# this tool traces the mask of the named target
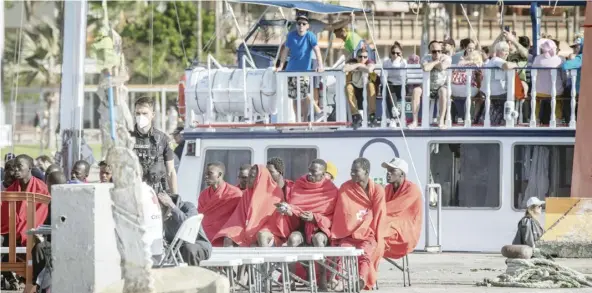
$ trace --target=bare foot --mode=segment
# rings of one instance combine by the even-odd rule
[[[412,123],[408,125],[409,130],[410,129],[414,129],[417,128],[418,124],[417,121],[413,121]]]
[[[448,128],[446,124],[444,123],[440,123],[439,126],[439,128],[443,130]]]

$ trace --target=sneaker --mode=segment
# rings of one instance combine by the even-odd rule
[[[375,115],[376,114],[370,114],[368,120],[368,127],[378,127],[380,126],[380,122],[377,119]]]
[[[359,114],[357,114],[352,116],[352,126],[354,130],[356,130],[362,126],[362,116]]]

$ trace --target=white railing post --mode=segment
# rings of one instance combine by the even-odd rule
[[[472,81],[472,76],[473,70],[470,69],[466,71],[466,95],[465,104],[464,123],[464,127],[471,127],[471,117],[470,110],[471,112],[472,93],[471,89]]]
[[[576,107],[577,103],[576,99],[577,91],[577,70],[570,70],[571,80],[571,89],[570,110],[570,114],[569,127],[572,128],[576,129]]]
[[[204,120],[205,125],[206,124],[212,124],[213,108],[213,86],[212,67],[212,63],[214,62],[213,58],[210,53],[208,56],[208,62],[207,66],[208,72],[208,79],[209,91],[208,89],[209,94],[206,112],[206,116]]]
[[[315,106],[316,102],[314,98],[315,86],[314,82],[316,75],[317,74],[313,75],[306,76],[309,82],[309,93],[308,97],[305,98],[309,106],[308,108],[309,120],[311,122],[315,122],[315,114],[316,114],[314,105]]]
[[[507,128],[511,128],[515,126],[515,107],[514,103],[515,97],[515,70],[506,70],[506,80],[507,88],[506,97],[506,101],[504,104],[504,113],[505,125]]]
[[[550,101],[551,105],[551,109],[549,127],[551,128],[555,128],[556,126],[556,116],[555,112],[556,106],[556,87],[557,73],[558,73],[556,69],[550,69],[551,79],[551,99]]]
[[[367,92],[369,74],[364,73],[362,74],[363,84],[363,101],[362,105],[363,109],[362,114],[362,128],[367,128],[368,126],[368,119],[369,115],[368,106],[368,99],[367,101],[368,90]],[[359,114],[359,110],[358,108],[358,113],[355,114]]]
[[[400,105],[399,117],[400,127],[403,128],[407,125],[406,120],[406,98],[407,78],[407,69],[405,68],[405,76],[402,80],[401,90],[400,95],[401,98]],[[395,100],[393,100],[393,107],[397,107],[394,103]]]
[[[531,73],[531,101],[530,105],[531,107],[531,112],[529,126],[535,128],[533,127],[537,127],[537,122],[536,103],[536,94],[537,96],[536,87],[538,70],[532,68]]]
[[[421,105],[422,110],[421,113],[422,118],[421,127],[426,128],[430,127],[432,116],[430,112],[430,72],[425,72],[424,70],[423,75]]]
[[[442,109],[438,109],[438,115],[446,115],[445,118],[445,123],[448,129],[452,127],[452,122],[451,111],[452,103],[451,86],[452,70],[448,69],[448,72],[446,81],[447,85],[446,98],[447,98],[446,103],[446,112],[442,111]],[[438,125],[440,122],[440,117],[438,117]],[[439,95],[438,97],[438,101],[440,99]]]
[[[242,67],[243,87],[243,100],[244,104],[243,113],[243,120],[253,122],[249,114],[248,100],[249,100],[247,92],[247,64],[246,59],[244,54],[242,57]]]
[[[387,104],[387,99],[391,99],[392,93],[389,91],[388,86],[388,71],[384,70],[381,71],[382,95],[382,100],[381,123],[380,127],[386,127],[387,125],[387,119],[388,115],[386,114],[388,110]],[[394,98],[393,101],[393,106],[395,106],[394,103]]]
[[[328,116],[331,114],[327,112],[328,104],[327,98],[328,100],[327,93],[327,76],[323,74],[320,78],[321,78],[320,85],[322,85],[323,90],[322,91],[322,108],[324,120],[324,122],[327,122],[328,120]]]
[[[336,107],[336,121],[349,121],[347,114],[348,113],[347,108],[347,99],[345,93],[345,88],[346,82],[345,77],[345,73],[341,72],[336,75],[336,95],[335,99]]]
[[[425,250],[428,252],[442,252],[442,188],[440,184],[432,183],[427,185],[427,190],[424,201],[425,205],[425,217],[424,221],[425,225]],[[433,229],[436,237],[436,245],[432,245],[430,237],[431,232],[430,227],[431,220],[430,211],[430,195],[433,188],[437,194],[437,228]]]
[[[302,116],[301,101],[302,103],[301,90],[301,85],[299,81],[301,76],[294,76],[291,78],[295,78],[297,87],[296,88],[297,93],[296,102],[297,111],[296,116],[296,122],[302,122],[301,120]]]
[[[491,118],[490,114],[491,100],[491,78],[492,74],[491,69],[486,69],[484,74],[485,78],[485,98],[484,105],[481,106],[484,107],[484,127],[491,127]],[[477,117],[478,119],[481,117]]]

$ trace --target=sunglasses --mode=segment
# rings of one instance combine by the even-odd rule
[[[401,52],[392,51],[391,54],[400,56],[401,54]]]
[[[432,50],[431,53],[433,54],[437,54],[443,52],[440,50]]]
[[[306,22],[298,22],[299,27],[300,26],[305,26],[309,24]]]
[[[369,57],[366,55],[360,55],[362,56],[358,56],[358,58],[366,59]]]

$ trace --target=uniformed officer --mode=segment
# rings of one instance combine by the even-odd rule
[[[174,166],[174,155],[172,145],[172,141],[166,134],[152,126],[152,122],[154,117],[154,105],[152,99],[148,97],[141,97],[135,101],[135,129],[131,134],[135,139],[135,143],[134,150],[138,157],[143,170],[143,181],[149,185],[157,192],[166,191],[173,194],[177,194],[177,178]]]

